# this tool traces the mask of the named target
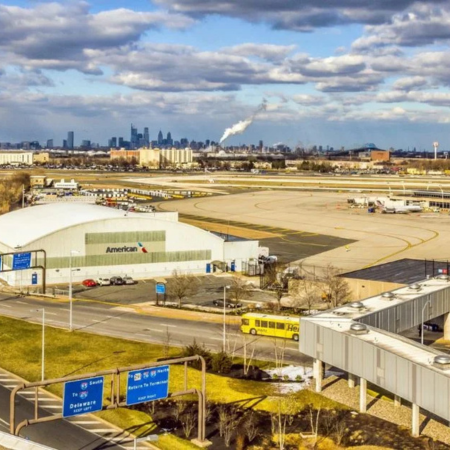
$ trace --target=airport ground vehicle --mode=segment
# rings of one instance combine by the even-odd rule
[[[95,280],[91,279],[87,279],[82,281],[82,285],[86,287],[93,287],[97,286],[97,284]]]
[[[98,278],[96,281],[99,286],[107,286],[111,285],[111,282],[109,278]]]
[[[242,307],[242,304],[240,303],[234,303],[230,301],[227,301],[226,303],[226,307],[229,308],[238,308]],[[215,306],[222,307],[224,306],[224,301],[221,299],[217,299],[212,301]]]
[[[244,333],[249,333],[253,335],[259,335],[277,337],[291,339],[295,341],[299,340],[299,317],[292,317],[272,315],[257,313],[247,313],[242,316],[241,323],[241,331]]]

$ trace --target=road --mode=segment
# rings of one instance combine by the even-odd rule
[[[20,435],[33,441],[56,449],[73,450],[94,450],[105,449],[114,450],[123,449],[123,447],[100,437],[85,430],[65,420],[59,420],[53,422],[38,424],[23,428]],[[0,430],[9,433],[9,416],[10,390],[0,385]],[[34,404],[18,396],[16,402],[16,424],[27,418],[32,418],[34,415]],[[41,409],[39,413],[41,417],[51,415]]]
[[[222,350],[223,334],[223,327],[221,323],[196,322],[189,320],[184,320],[155,317],[134,312],[124,311],[121,307],[98,303],[94,303],[77,300],[73,305],[73,326],[75,330],[150,343],[167,343],[167,334],[170,334],[170,345],[177,346],[184,346],[191,343],[196,339],[198,344],[203,344],[208,348],[214,351]],[[45,307],[46,324],[57,327],[68,328],[69,316],[69,307],[68,303],[62,303],[12,295],[0,294],[0,315],[23,319],[31,322],[40,323],[42,314],[31,310]],[[247,339],[248,345],[255,346],[255,359],[273,360],[275,348],[274,339],[260,336],[255,337],[248,335]],[[278,346],[285,343],[285,361],[292,364],[311,365],[311,359],[299,353],[298,348],[298,343],[278,339]],[[229,350],[235,349],[237,354],[241,354],[242,336],[237,326],[227,325],[227,346]]]

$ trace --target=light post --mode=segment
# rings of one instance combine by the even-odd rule
[[[226,349],[226,290],[230,288],[230,286],[224,286],[223,291],[223,350],[225,353]]]
[[[73,273],[72,264],[72,255],[75,254],[79,254],[80,252],[75,250],[71,250],[70,252],[69,259],[69,331],[73,331],[73,320],[72,289],[72,271]],[[80,269],[75,269],[78,270]]]
[[[42,327],[41,356],[41,381],[45,381],[45,308],[41,308],[43,309],[34,309],[30,311],[37,312],[42,311]]]
[[[431,302],[429,299],[425,304],[423,308],[422,309],[422,314],[421,331],[421,343],[423,346],[424,342],[424,312],[428,304],[431,309]]]

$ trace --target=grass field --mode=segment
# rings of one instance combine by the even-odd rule
[[[148,363],[150,367],[152,362],[164,355],[164,346],[136,342],[78,332],[72,332],[47,326],[45,330],[45,379],[53,379],[77,374],[81,376],[97,371]],[[41,372],[41,325],[33,324],[15,319],[0,317],[0,336],[2,343],[2,350],[0,358],[0,366],[7,370],[20,376],[29,381],[39,381]],[[220,403],[234,403],[264,411],[276,411],[280,394],[276,384],[255,381],[241,380],[207,373],[207,400]],[[155,427],[150,416],[144,413],[120,408],[116,410],[103,411],[97,414],[102,418],[120,427],[138,435],[152,431]],[[306,405],[311,404],[325,408],[344,407],[310,391],[301,391],[291,395],[299,411]],[[170,383],[169,392],[184,390],[184,367],[173,365],[170,369]],[[183,448],[174,436],[161,436],[158,446],[163,449]],[[188,374],[188,388],[201,388],[201,373],[189,367]],[[62,384],[49,386],[48,390],[62,397]],[[126,384],[125,373],[121,379],[121,395],[125,394]],[[179,355],[180,349],[170,348],[169,356]],[[109,389],[105,389],[105,404],[108,404]],[[105,386],[109,386],[108,376],[105,380]],[[195,448],[189,444],[186,449]]]

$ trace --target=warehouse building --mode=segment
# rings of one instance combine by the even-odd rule
[[[44,265],[43,251],[35,254],[36,250],[46,250],[46,260],[47,284],[68,282],[71,266],[73,282],[85,279],[128,275],[136,279],[151,278],[155,276],[170,275],[175,269],[191,273],[205,273],[211,270],[213,262],[220,261],[240,272],[243,263],[259,255],[258,241],[229,242],[211,233],[193,226],[178,222],[178,212],[136,213],[90,204],[59,203],[32,207],[19,210],[0,216],[0,253],[21,252],[32,252],[33,266]],[[27,269],[18,271],[0,273],[0,277],[10,285],[23,286],[32,284],[33,273],[37,273],[41,284],[42,270]],[[2,261],[2,271],[12,268],[12,256],[3,256]]]

